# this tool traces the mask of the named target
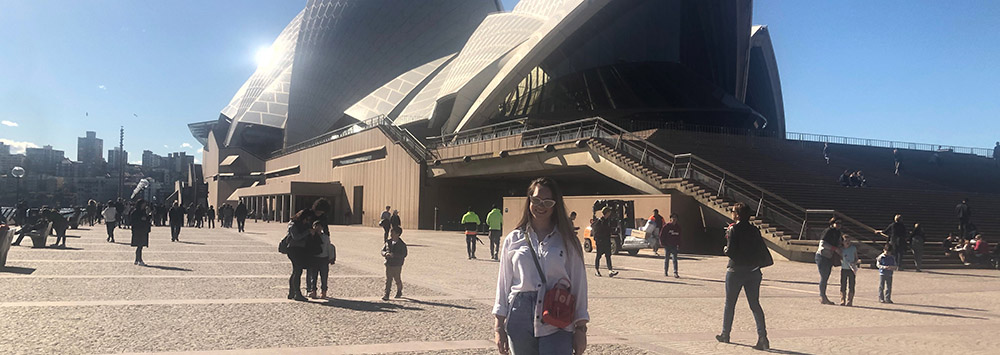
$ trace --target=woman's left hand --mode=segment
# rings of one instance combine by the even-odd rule
[[[582,355],[586,349],[587,345],[587,333],[583,331],[575,331],[573,335],[573,345],[574,355]]]

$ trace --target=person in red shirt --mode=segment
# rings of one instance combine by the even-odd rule
[[[982,234],[977,234],[973,240],[968,243],[971,248],[967,246],[962,253],[958,254],[965,265],[971,265],[971,263],[984,259],[990,252],[990,246],[988,242],[982,238]]]
[[[660,230],[660,243],[665,252],[665,259],[664,264],[665,276],[669,276],[669,262],[673,257],[674,277],[679,279],[678,268],[678,252],[681,241],[681,228],[677,220],[679,216],[675,213],[670,214],[670,222],[664,225]]]

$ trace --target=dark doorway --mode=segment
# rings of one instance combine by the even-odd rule
[[[363,204],[364,186],[355,186],[353,196],[353,224],[362,224],[363,218]]]

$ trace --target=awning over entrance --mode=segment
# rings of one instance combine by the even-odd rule
[[[238,201],[243,197],[281,195],[316,196],[336,196],[341,194],[343,190],[342,185],[338,182],[307,182],[285,181],[276,181],[261,185],[256,185],[237,189],[226,199],[229,201]]]

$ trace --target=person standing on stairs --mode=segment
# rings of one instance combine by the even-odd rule
[[[925,240],[925,236],[921,226],[919,223],[914,223],[914,229],[910,233],[909,240],[909,244],[914,256],[915,267],[917,272],[921,272],[923,252]]]
[[[969,226],[972,212],[971,208],[968,204],[968,198],[964,198],[960,204],[956,205],[955,211],[956,215],[959,221],[959,235],[964,238],[970,238],[975,236],[969,236]]]
[[[822,238],[819,243],[819,247],[815,255],[815,259],[820,275],[819,289],[821,298],[821,303],[827,305],[835,304],[827,298],[826,291],[829,278],[831,274],[835,258],[840,258],[840,251],[839,247],[842,242],[841,222],[835,217],[830,219],[829,223],[829,227],[822,232]]]
[[[893,155],[895,171],[894,174],[898,176],[900,175],[900,171],[902,170],[903,158],[902,153],[897,149],[893,149]]]

